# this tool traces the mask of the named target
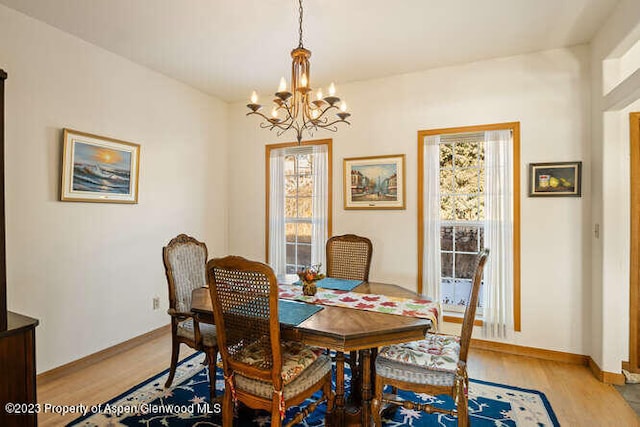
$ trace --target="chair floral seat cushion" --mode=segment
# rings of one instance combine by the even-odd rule
[[[331,372],[332,366],[331,359],[325,355],[321,355],[311,363],[311,364],[301,371],[288,382],[283,382],[283,396],[285,400],[297,395],[308,389],[319,382],[324,376]],[[265,398],[271,398],[273,394],[274,390],[272,383],[248,377],[241,374],[234,375],[235,385],[237,389]]]
[[[281,353],[283,362],[282,369],[282,379],[284,384],[287,384],[294,380],[298,375],[308,367],[322,354],[324,350],[316,347],[307,346],[299,342],[287,341],[281,341]],[[265,347],[260,340],[243,348],[242,352],[234,358],[239,361],[259,368],[263,368],[271,364],[266,359],[268,355],[265,350]]]
[[[199,326],[203,344],[207,347],[213,347],[217,345],[216,327],[213,325],[205,323],[199,323]],[[177,335],[191,340],[195,340],[194,326],[193,319],[190,318],[185,320],[178,323],[177,328]]]
[[[376,360],[376,371],[385,377],[416,383],[439,385],[449,385],[453,384],[459,358],[460,348],[459,337],[435,334],[427,334],[426,339],[383,347],[380,351]]]

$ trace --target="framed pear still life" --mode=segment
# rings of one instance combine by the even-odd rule
[[[566,196],[581,197],[581,172],[582,162],[576,161],[574,162],[536,163],[529,164],[529,197],[557,197]]]
[[[374,156],[369,157],[349,158],[344,158],[344,209],[405,209],[405,154],[400,155]]]
[[[134,204],[138,202],[138,185],[140,145],[128,142],[77,131],[69,129],[63,129],[63,149],[61,195],[61,201],[120,203]]]

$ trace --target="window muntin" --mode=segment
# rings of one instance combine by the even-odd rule
[[[483,138],[477,135],[450,135],[446,138],[442,138],[439,146],[440,162],[441,271],[441,300],[446,311],[463,312],[471,289],[477,252],[484,247],[484,150]]]
[[[305,153],[295,152],[300,150],[290,150],[294,152],[285,155],[284,162],[285,207],[286,251],[286,273],[291,274],[311,264],[312,207],[312,201],[315,175],[313,168],[313,153]]]

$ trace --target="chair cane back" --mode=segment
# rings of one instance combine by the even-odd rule
[[[210,260],[207,264],[207,275],[215,320],[218,330],[218,343],[223,363],[225,386],[222,411],[223,426],[228,427],[233,423],[234,406],[240,402],[252,408],[271,411],[271,426],[281,426],[286,408],[301,403],[312,396],[317,390],[322,390],[322,396],[298,414],[288,425],[298,423],[320,403],[327,399],[328,410],[332,410],[333,398],[331,387],[331,360],[322,354],[322,350],[306,346],[301,343],[280,340],[280,326],[278,316],[278,285],[273,271],[268,265],[236,256]]]
[[[330,277],[346,279],[368,281],[372,255],[372,242],[367,238],[351,234],[330,237],[326,244],[327,269],[326,274]]]
[[[484,269],[489,253],[489,249],[484,249],[478,253],[470,297],[466,307],[460,337],[428,333],[424,340],[388,346],[380,349],[375,362],[376,376],[374,398],[372,402],[373,419],[376,426],[381,426],[381,412],[383,404],[400,405],[407,409],[425,411],[429,413],[436,412],[457,416],[459,427],[469,427],[467,358],[478,300],[478,296]],[[417,393],[424,393],[434,396],[446,394],[454,398],[455,408],[450,410],[435,407],[430,404],[403,400],[397,395],[397,389],[407,390]],[[392,393],[383,395],[383,389],[386,384],[392,386]]]
[[[210,396],[212,400],[215,396],[215,366],[218,352],[215,326],[198,322],[198,316],[191,312],[191,294],[194,289],[206,286],[206,277],[205,270],[207,258],[207,248],[204,243],[184,234],[180,234],[169,242],[163,249],[163,258],[169,293],[169,306],[168,313],[171,317],[172,341],[172,350],[170,372],[164,387],[169,387],[173,381],[179,356],[180,344],[183,343],[196,350],[205,352],[210,376]]]

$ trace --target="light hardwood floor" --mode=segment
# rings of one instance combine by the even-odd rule
[[[604,384],[595,379],[587,367],[489,351],[472,349],[468,363],[471,378],[489,381],[542,391],[546,394],[562,426],[610,426],[614,427],[640,426],[635,413],[611,385]],[[116,396],[142,381],[167,368],[170,360],[170,336],[168,333],[141,345],[60,378],[38,381],[38,399],[41,404],[76,405],[82,403],[89,405],[102,403]],[[40,413],[39,426],[62,426],[76,418],[76,413],[64,416]],[[193,352],[183,345],[180,356],[185,357]]]

